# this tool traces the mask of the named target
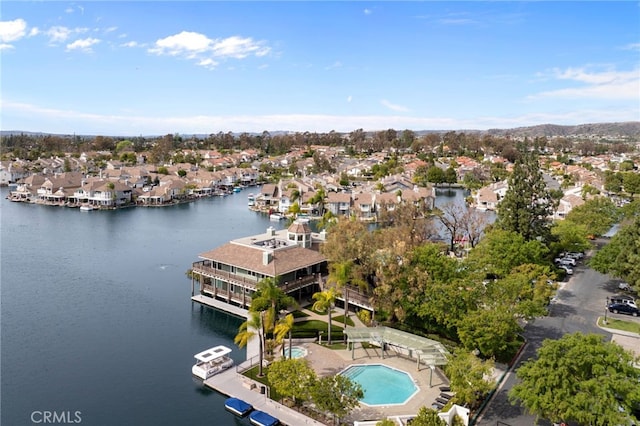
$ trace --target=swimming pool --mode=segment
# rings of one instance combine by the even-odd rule
[[[292,346],[291,349],[291,358],[301,358],[306,357],[308,353],[306,349],[304,347],[296,346]],[[287,346],[284,351],[286,359],[287,358],[289,358],[289,347]]]
[[[364,397],[360,401],[367,405],[391,405],[404,404],[419,391],[412,378],[408,373],[380,364],[376,364],[364,365],[360,364],[350,366],[340,373],[360,385],[364,392]]]

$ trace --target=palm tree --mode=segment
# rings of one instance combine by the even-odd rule
[[[279,310],[297,304],[294,298],[284,293],[278,285],[280,277],[265,277],[258,283],[256,293],[252,300],[249,311],[266,311],[266,317],[265,326],[266,332],[270,332],[274,329]]]
[[[318,311],[328,311],[328,344],[331,345],[331,326],[332,310],[335,304],[335,301],[338,294],[335,287],[329,287],[325,290],[320,292],[314,293],[312,298],[317,301],[313,303],[312,309]]]
[[[332,263],[330,267],[330,272],[327,281],[331,283],[335,283],[338,289],[344,289],[344,327],[346,328],[347,324],[348,306],[348,285],[352,277],[352,273],[353,261],[349,260],[340,262]]]
[[[264,311],[260,312],[255,312],[249,311],[249,318],[239,327],[239,331],[234,339],[234,343],[238,345],[239,348],[244,348],[252,338],[258,335],[259,339],[259,368],[258,377],[263,377],[264,375],[263,370],[264,346]],[[258,330],[257,334],[254,330]]]
[[[318,186],[316,191],[312,198],[309,199],[308,203],[311,204],[318,204],[319,206],[319,213],[321,217],[324,213],[324,201],[326,197],[326,193],[323,187],[319,186]]]
[[[285,346],[284,339],[288,334],[289,340],[289,357],[291,360],[292,336],[292,330],[294,326],[294,322],[295,320],[293,314],[288,314],[278,322],[274,329],[274,333],[276,337],[276,341],[280,342],[282,345],[282,352],[283,358],[285,355]]]

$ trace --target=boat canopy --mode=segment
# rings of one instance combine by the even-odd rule
[[[194,357],[199,361],[204,362],[208,362],[224,356],[232,352],[230,348],[221,345],[206,350],[195,355]]]

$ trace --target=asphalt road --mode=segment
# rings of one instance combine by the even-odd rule
[[[511,405],[508,400],[508,392],[516,382],[515,371],[524,361],[536,357],[536,352],[544,339],[557,339],[568,333],[580,332],[585,333],[596,333],[605,336],[608,342],[611,338],[611,334],[596,325],[597,317],[605,315],[606,298],[619,293],[618,286],[619,281],[585,266],[583,260],[574,269],[574,275],[567,281],[563,282],[555,300],[550,306],[550,316],[536,319],[525,326],[524,335],[527,340],[526,345],[515,365],[507,374],[504,380],[478,419],[475,424],[481,426],[531,426],[535,424],[535,416],[526,414],[524,408]],[[608,316],[628,320],[640,321],[640,318],[634,318],[628,315],[606,313]],[[537,423],[542,426],[551,424],[541,418]]]

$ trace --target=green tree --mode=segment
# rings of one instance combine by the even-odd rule
[[[436,185],[445,182],[445,173],[440,167],[436,166],[432,166],[427,170],[426,175],[426,177],[427,181],[436,184]]]
[[[621,228],[613,237],[610,242],[597,252],[589,261],[589,265],[596,270],[602,273],[607,273],[625,280],[638,291],[640,291],[640,216],[634,220]]]
[[[629,424],[631,409],[640,402],[640,372],[632,363],[640,361],[616,343],[603,342],[603,337],[595,334],[586,335],[579,333],[565,335],[557,340],[545,340],[537,351],[538,357],[524,363],[516,372],[520,382],[511,389],[509,397],[513,404],[521,404],[530,413],[553,422],[575,422],[579,424],[599,426]]]
[[[416,415],[411,422],[411,426],[446,426],[447,424],[444,420],[439,417],[437,411],[433,409],[425,407],[421,407]]]
[[[263,368],[264,350],[265,346],[264,329],[264,318],[263,320],[264,312],[254,312],[250,311],[248,319],[239,326],[239,333],[234,337],[234,342],[239,348],[243,348],[257,335],[259,339],[259,368],[258,377],[264,377]]]
[[[583,204],[574,208],[568,213],[565,219],[584,226],[592,235],[601,235],[607,232],[611,227],[615,223],[620,219],[621,213],[610,198],[604,197],[597,197],[588,200]]]
[[[622,190],[623,178],[621,173],[617,173],[608,169],[604,174],[604,189],[610,193],[619,194]]]
[[[456,170],[452,167],[450,167],[444,171],[444,182],[449,184],[453,184],[457,183],[457,175]]]
[[[640,173],[632,172],[625,172],[623,175],[623,187],[626,192],[630,194],[631,198],[636,194],[640,193]]]
[[[274,329],[278,314],[280,310],[285,309],[292,305],[296,304],[295,299],[283,292],[278,285],[279,277],[265,277],[258,283],[256,292],[253,297],[251,302],[250,311],[266,311],[265,322],[264,326],[266,331],[270,333]]]
[[[378,421],[375,426],[397,426],[397,423],[391,419],[385,418],[385,419]]]
[[[320,292],[314,293],[312,297],[315,301],[311,309],[322,312],[327,311],[328,315],[327,340],[329,345],[331,345],[332,315],[332,310],[335,304],[335,301],[337,296],[337,292],[335,287],[329,287],[325,290]]]
[[[282,344],[282,352],[283,358],[285,355],[285,345],[284,340],[288,335],[289,341],[289,358],[292,358],[292,331],[294,326],[295,320],[293,314],[287,314],[285,317],[279,320],[274,329],[274,334],[276,337],[276,341]]]
[[[459,338],[464,347],[469,350],[473,350],[477,349],[484,357],[493,357],[506,354],[517,339],[518,335],[522,330],[517,320],[512,312],[507,307],[498,305],[487,309],[479,309],[475,311],[468,312],[460,321],[458,325],[458,332]]]
[[[344,299],[344,327],[347,327],[348,309],[349,305],[348,300],[349,284],[353,278],[352,275],[353,263],[350,259],[342,262],[335,262],[330,264],[329,275],[326,282],[335,284],[339,292],[343,293]]]
[[[323,377],[316,381],[311,390],[312,400],[319,409],[331,413],[334,417],[334,424],[340,424],[339,420],[350,412],[355,408],[359,406],[359,400],[364,397],[364,393],[360,385],[352,381],[347,377],[343,375],[331,375]]]
[[[526,241],[522,235],[512,231],[507,231],[500,229],[492,229],[470,253],[467,260],[473,269],[485,271],[486,276],[492,278],[498,278],[507,276],[515,267],[526,264],[538,264],[542,265],[547,263],[548,250],[545,245],[538,241]]]
[[[309,400],[311,395],[310,390],[316,380],[316,375],[313,369],[309,366],[308,361],[302,358],[294,359],[281,359],[270,364],[267,377],[271,386],[282,396],[292,398],[295,405],[299,405],[303,401]]]
[[[324,214],[325,199],[327,198],[326,192],[322,186],[318,186],[314,194],[307,202],[311,205],[318,205],[318,212],[320,216],[323,216]]]
[[[550,236],[550,222],[549,218],[555,208],[554,201],[546,187],[537,157],[533,152],[524,152],[515,162],[513,172],[508,181],[508,190],[498,206],[497,226],[502,229],[515,232],[523,236],[525,240],[530,241],[539,238],[546,242]]]
[[[551,229],[551,232],[554,238],[553,242],[550,245],[552,253],[571,252],[583,252],[589,249],[591,246],[587,238],[588,233],[588,228],[584,225],[575,223],[571,220],[565,219],[554,223]]]
[[[451,390],[455,393],[455,403],[462,405],[466,404],[472,408],[477,407],[482,399],[493,387],[494,383],[488,378],[493,368],[494,364],[492,360],[483,361],[471,352],[463,349],[457,349],[444,368],[447,376],[449,378]]]

